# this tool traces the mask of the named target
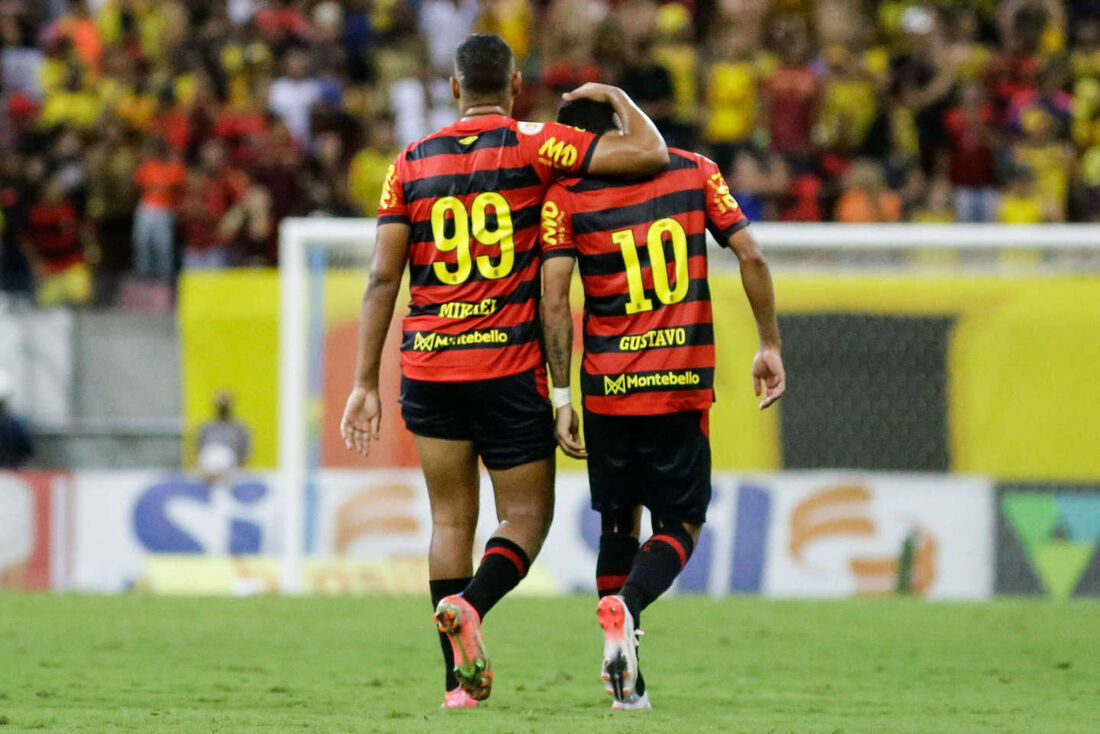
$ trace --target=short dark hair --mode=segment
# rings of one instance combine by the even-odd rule
[[[593,133],[600,134],[616,129],[613,106],[606,102],[599,102],[589,99],[579,99],[563,103],[558,112],[557,119],[559,123],[570,125]]]
[[[488,96],[500,94],[507,91],[512,75],[514,60],[512,49],[498,34],[471,34],[456,48],[455,61],[456,71],[462,90],[472,96]]]

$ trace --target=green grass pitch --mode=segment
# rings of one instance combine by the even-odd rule
[[[590,597],[506,599],[486,620],[485,632],[497,676],[492,698],[477,711],[441,711],[441,666],[427,598],[196,599],[1,595],[0,600],[0,732],[34,730],[65,732],[298,732],[633,732],[1100,732],[1100,604],[1012,600],[978,604],[934,604],[915,600],[813,601],[665,599],[646,612],[642,659],[654,705],[652,713],[611,713],[598,676],[601,638]]]

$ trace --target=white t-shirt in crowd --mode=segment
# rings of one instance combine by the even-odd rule
[[[321,84],[318,80],[309,78],[298,80],[283,76],[271,84],[268,95],[268,108],[284,121],[296,141],[303,143],[308,140],[310,131],[310,109],[321,98]]]
[[[425,0],[421,6],[419,17],[419,29],[428,43],[429,58],[434,71],[450,73],[454,63],[454,52],[457,47],[470,33],[479,11],[477,0],[461,0],[457,3],[452,0]]]

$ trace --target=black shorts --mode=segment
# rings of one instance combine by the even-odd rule
[[[656,515],[668,520],[702,524],[711,498],[711,458],[707,411],[688,411],[657,415],[623,416],[592,413],[586,410],[584,414],[584,432],[588,455],[588,469],[593,509],[599,512],[611,512],[643,505]]]
[[[401,397],[402,416],[410,432],[423,437],[471,441],[487,468],[503,470],[553,456],[556,448],[552,407],[546,394],[544,376],[540,379],[535,370],[499,378],[464,382],[431,382],[402,377]]]

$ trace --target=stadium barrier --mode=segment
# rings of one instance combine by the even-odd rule
[[[759,414],[746,373],[757,339],[737,274],[719,270],[711,276],[719,370],[715,373],[718,401],[711,416],[717,470],[764,471],[825,466],[986,474],[1002,480],[1100,480],[1100,453],[1085,437],[1094,432],[1100,388],[1092,367],[1100,361],[1100,340],[1080,337],[1100,332],[1100,277],[897,273],[874,275],[856,273],[778,274],[775,282],[792,390],[778,410]],[[275,270],[188,274],[183,281],[180,310],[185,414],[188,436],[208,416],[212,393],[226,386],[234,388],[242,420],[256,428],[254,466],[276,467],[281,364],[278,356],[279,292]],[[317,402],[322,467],[413,467],[418,464],[411,437],[399,426],[396,328],[384,356],[383,386],[386,414],[392,418],[374,459],[366,463],[345,450],[337,429],[354,363],[355,335],[363,274],[342,269],[326,275],[323,377]],[[563,459],[563,470],[582,465]]]
[[[1054,598],[1100,594],[1100,488],[1085,486],[996,485],[990,479],[923,474],[856,472],[789,472],[769,474],[715,474],[711,513],[696,551],[677,584],[676,593],[755,594],[777,597],[847,597],[895,594],[904,575],[909,592],[931,599],[981,599],[994,593],[1048,595]],[[279,590],[282,544],[281,490],[277,473],[247,474],[213,487],[190,476],[148,472],[85,472],[66,474],[0,473],[0,579],[6,588],[112,593],[135,591],[170,594],[258,594]],[[421,593],[426,587],[430,520],[422,475],[415,469],[324,471],[319,474],[314,551],[303,560],[304,590],[314,594]],[[592,592],[599,519],[590,509],[585,475],[567,472],[559,478],[556,518],[543,552],[521,590],[531,594]],[[477,537],[481,543],[495,525],[490,513],[483,513]],[[483,479],[482,507],[492,507],[488,480]]]

